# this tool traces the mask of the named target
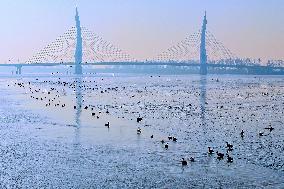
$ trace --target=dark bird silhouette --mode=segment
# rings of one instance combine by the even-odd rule
[[[213,154],[214,152],[213,148],[212,150],[211,147],[208,147],[208,154]]]
[[[168,149],[169,145],[167,144],[169,143],[165,144],[165,149]]]
[[[271,131],[269,132],[271,132],[275,129],[271,126],[264,129]]]
[[[144,118],[138,117],[137,119],[137,123],[141,122],[143,119]]]
[[[227,161],[228,163],[232,163],[233,161],[233,157],[232,157],[227,154]]]
[[[142,132],[141,128],[139,127],[138,126],[137,133],[137,134],[141,134]]]
[[[233,150],[233,145],[228,143],[229,142],[226,142],[226,146],[228,149],[226,150],[231,151]]]
[[[223,153],[219,153],[217,150],[216,154],[217,152],[217,159],[219,159],[219,160],[224,158],[224,154]]]
[[[242,130],[240,134],[243,139],[244,136],[244,131]]]
[[[182,166],[186,166],[187,164],[187,162],[183,157],[181,161],[182,165]]]

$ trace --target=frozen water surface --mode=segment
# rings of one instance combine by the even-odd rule
[[[76,78],[60,76],[56,77],[46,77],[0,78],[0,188],[284,188],[284,117],[284,77],[246,76],[210,76],[206,78],[198,76],[129,76],[103,76]],[[227,152],[234,160],[229,164],[226,157],[222,160],[217,159],[216,150],[226,154],[226,141],[233,145],[233,151]],[[181,158],[189,159],[194,156],[195,162],[188,161],[188,166],[181,166]],[[208,155],[208,146],[213,147],[215,154]],[[168,136],[177,137],[177,142],[169,141]],[[162,140],[169,144],[169,149],[165,150]],[[143,130],[139,136],[136,131],[139,126]],[[139,117],[144,119],[139,123],[135,120]],[[111,123],[109,128],[105,126],[107,122]],[[272,131],[264,128],[274,127]],[[244,137],[239,134],[243,129]]]

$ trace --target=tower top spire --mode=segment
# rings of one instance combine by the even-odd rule
[[[203,22],[203,29],[204,27],[206,31],[206,25],[208,24],[207,19],[207,12],[205,11]]]
[[[200,74],[202,75],[206,75],[207,73],[207,60],[206,43],[206,35],[207,23],[207,19],[206,10],[205,13],[201,32],[201,36],[200,53],[200,65],[201,63],[200,70]]]
[[[207,11],[205,11],[203,23],[206,25],[207,23]]]
[[[76,16],[75,14],[76,27],[78,28],[82,27],[80,25],[80,20],[78,8],[76,5]]]
[[[79,16],[78,9],[77,5],[76,8],[76,16]]]

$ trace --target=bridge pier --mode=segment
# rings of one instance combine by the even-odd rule
[[[22,73],[22,67],[23,66],[20,65],[16,66],[16,73],[17,75],[21,75]]]
[[[200,75],[207,75],[208,71],[207,64],[201,64],[200,67]]]

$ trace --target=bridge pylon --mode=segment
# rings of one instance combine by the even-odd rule
[[[208,24],[207,20],[206,11],[204,17],[203,22],[201,34],[201,38],[200,51],[200,74],[203,75],[207,75],[207,59],[206,42],[206,36],[207,22]]]
[[[82,39],[82,32],[81,28],[80,19],[78,11],[78,9],[76,6],[76,14],[75,18],[76,24],[76,29],[77,33],[76,38],[76,48],[74,57],[75,59],[75,74],[80,75],[82,74],[82,58],[83,54]]]

